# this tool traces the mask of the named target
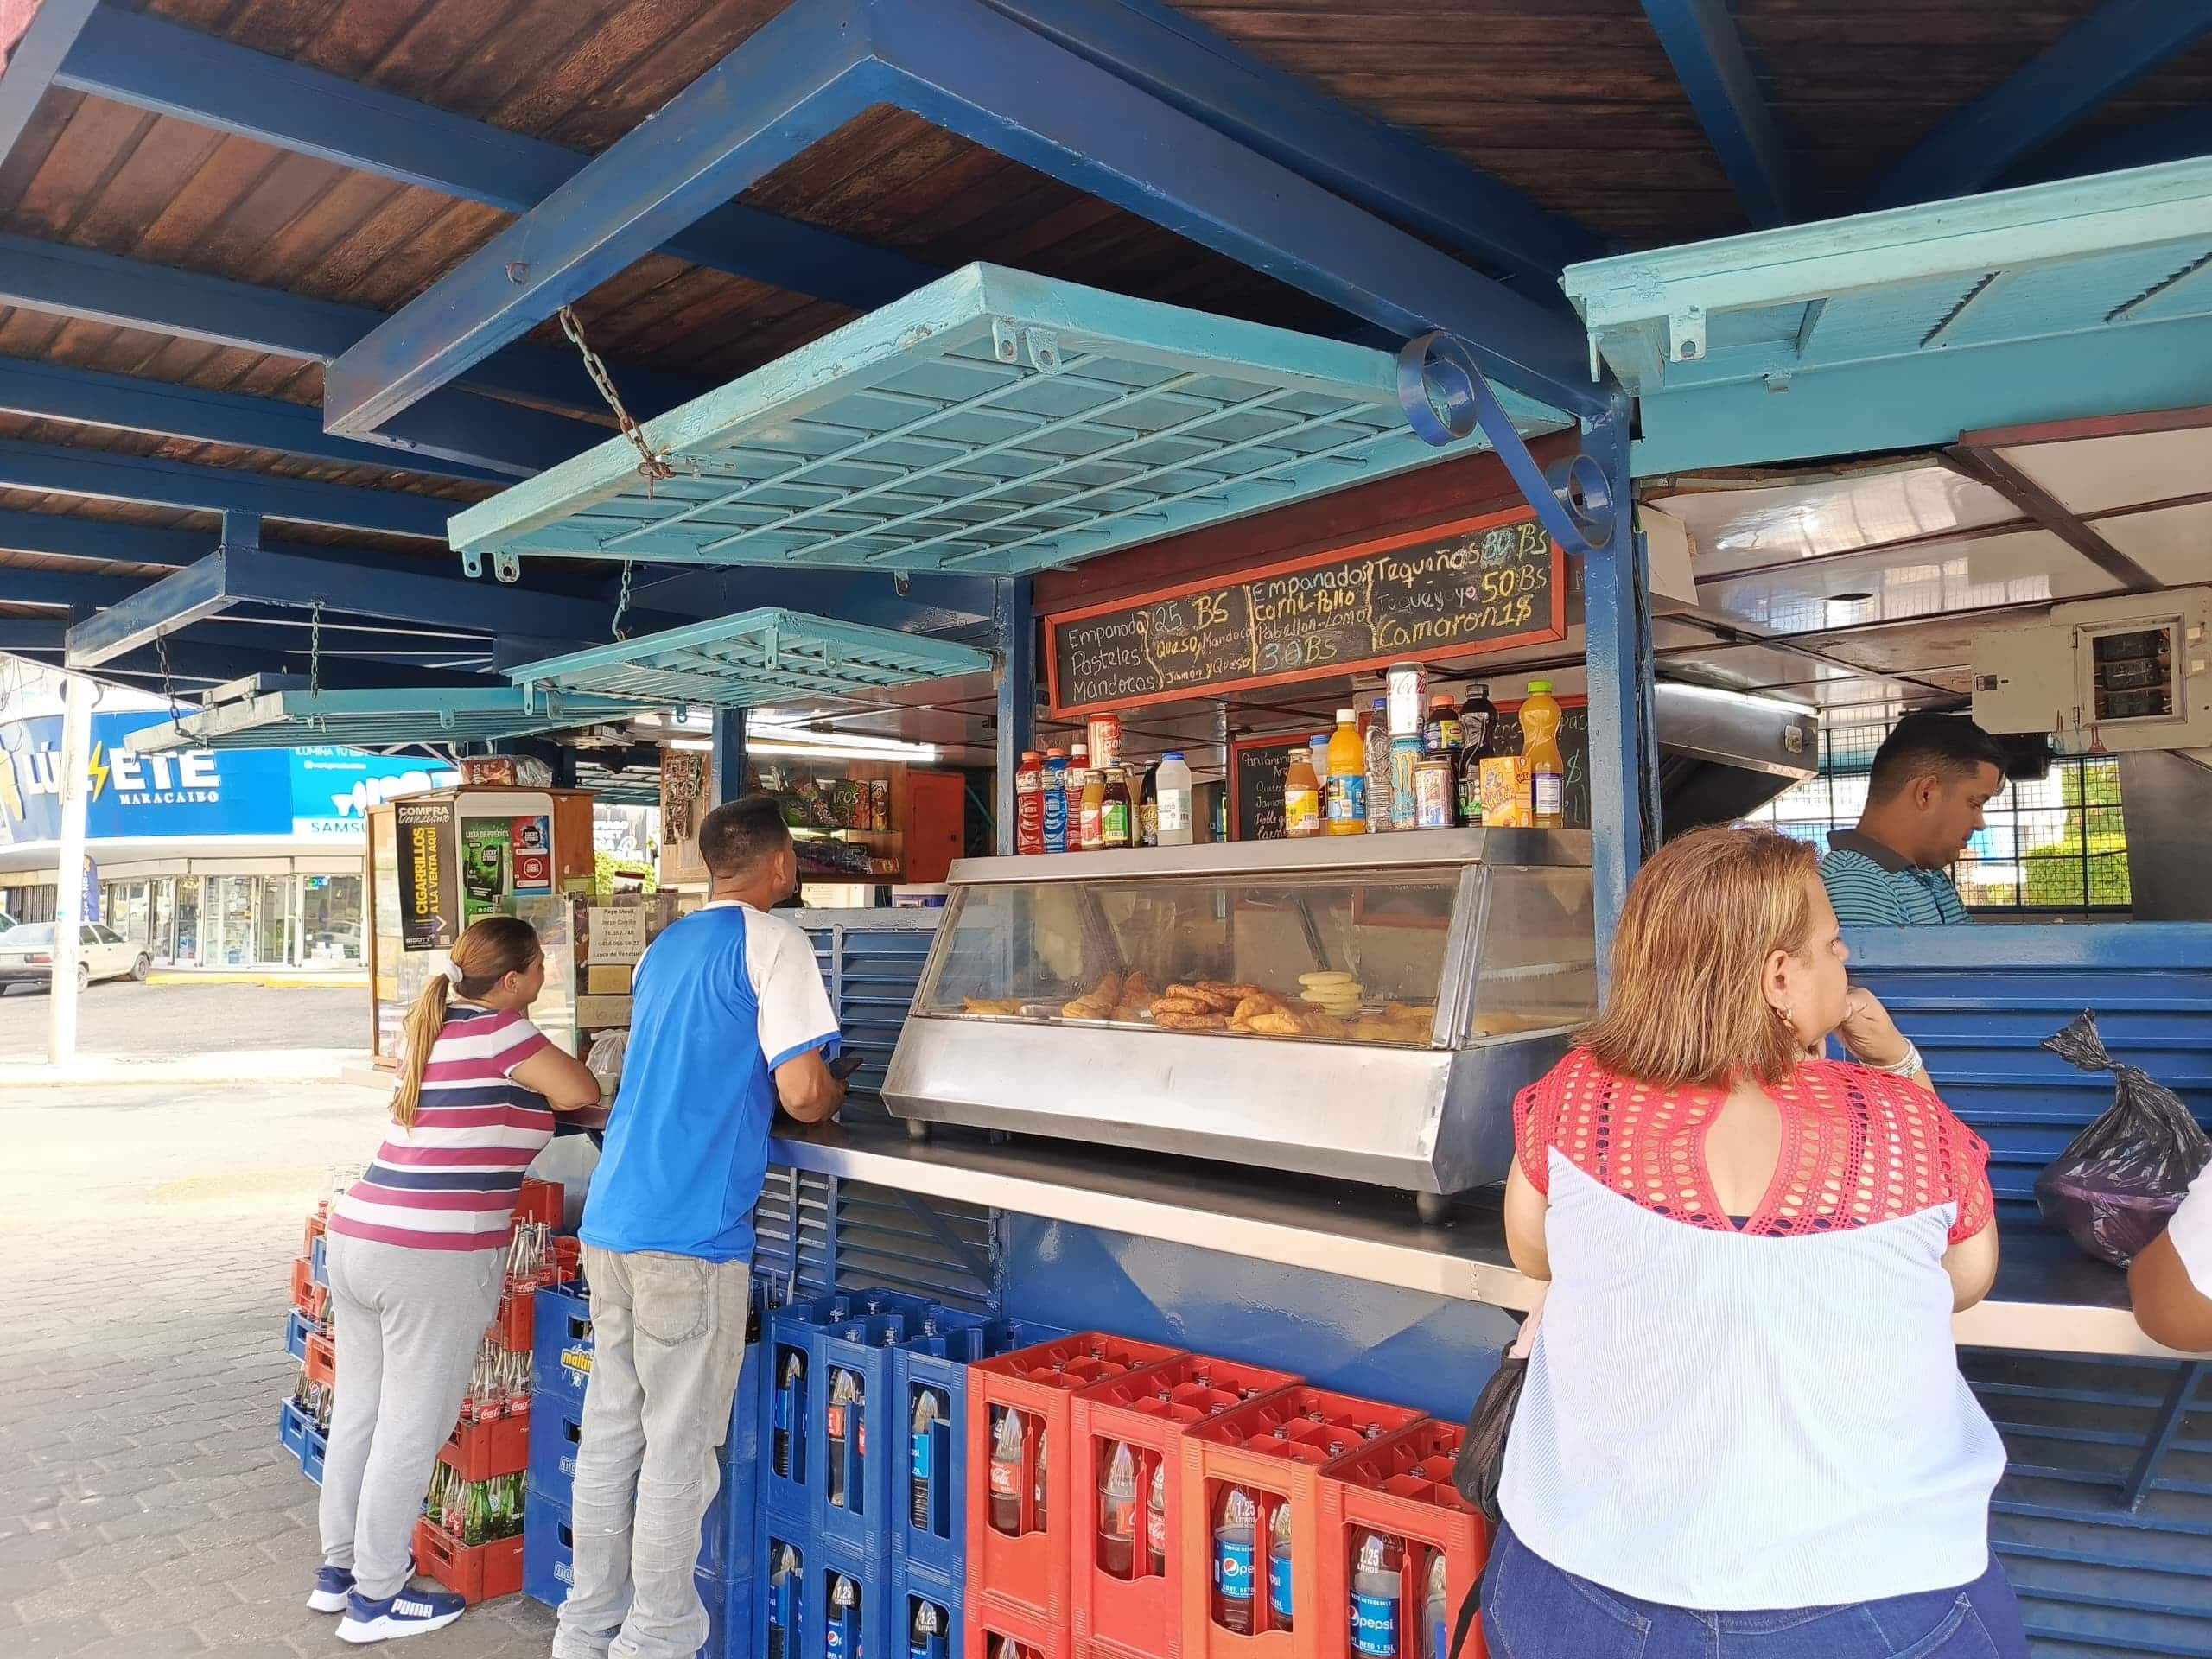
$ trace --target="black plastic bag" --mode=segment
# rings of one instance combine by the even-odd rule
[[[2212,1141],[2177,1096],[2137,1068],[2114,1062],[2100,1039],[2093,1012],[2088,1011],[2041,1045],[2086,1071],[2112,1071],[2116,1081],[2113,1105],[2083,1130],[2039,1176],[2035,1189],[2044,1220],[2063,1228],[2087,1255],[2123,1268],[2159,1236],[2195,1178],[2212,1159]]]

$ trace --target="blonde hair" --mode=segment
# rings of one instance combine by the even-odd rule
[[[1604,1013],[1576,1038],[1607,1071],[1660,1086],[1723,1086],[1745,1073],[1769,1086],[1782,1083],[1804,1056],[1803,1045],[1766,1001],[1761,988],[1767,959],[1777,950],[1802,957],[1810,947],[1815,912],[1808,880],[1817,879],[1817,855],[1810,845],[1764,828],[1733,826],[1698,830],[1668,844],[1639,872],[1629,892],[1612,944],[1611,991]]]
[[[434,974],[405,1018],[398,1086],[391,1109],[393,1120],[403,1127],[412,1127],[419,1107],[422,1081],[432,1051],[446,1020],[450,995],[480,998],[510,973],[527,971],[543,953],[538,938],[531,924],[509,916],[491,916],[472,924],[456,939],[448,957],[460,979],[442,971]]]

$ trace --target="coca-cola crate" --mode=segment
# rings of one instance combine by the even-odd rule
[[[528,1468],[531,1421],[527,1414],[484,1421],[459,1423],[439,1453],[438,1460],[456,1470],[466,1482],[475,1483],[523,1472]]]
[[[425,1516],[418,1519],[414,1535],[414,1555],[417,1569],[470,1604],[518,1593],[524,1586],[524,1535],[469,1547]]]
[[[1376,1656],[1421,1653],[1449,1654],[1452,1621],[1484,1571],[1491,1538],[1486,1521],[1453,1487],[1451,1471],[1465,1437],[1462,1426],[1428,1419],[1381,1439],[1325,1467],[1320,1480],[1320,1543],[1317,1587],[1325,1611],[1319,1624],[1319,1659],[1376,1659]],[[1369,1535],[1377,1535],[1399,1546],[1395,1618],[1353,1595],[1359,1551]],[[1485,1650],[1478,1628],[1471,1631],[1464,1659],[1484,1659]],[[1326,1609],[1348,1609],[1349,1616],[1331,1618]]]
[[[971,1577],[964,1596],[963,1659],[1072,1659],[1072,1640],[1066,1625],[1014,1608],[976,1587]]]
[[[1181,1442],[1187,1427],[1215,1414],[1302,1381],[1293,1374],[1190,1354],[1087,1389],[1073,1402],[1073,1452],[1070,1480],[1077,1502],[1103,1505],[1116,1446],[1127,1444],[1132,1450],[1136,1491],[1127,1561],[1108,1562],[1104,1522],[1077,1529],[1071,1565],[1071,1631],[1078,1659],[1090,1654],[1093,1643],[1128,1659],[1176,1659],[1180,1653],[1185,1586],[1182,1557],[1170,1547],[1185,1510]],[[1148,1502],[1157,1472],[1164,1511],[1155,1517]],[[1162,1560],[1154,1566],[1152,1532],[1156,1526]]]
[[[1077,1496],[1069,1476],[1073,1458],[1072,1399],[1080,1390],[1181,1355],[1182,1350],[1090,1332],[978,1362],[969,1367],[966,1460],[968,1491],[968,1570],[969,1588],[984,1590],[1004,1605],[1030,1616],[1066,1639],[1070,1630],[1069,1591],[1072,1540],[1078,1529],[1096,1526],[1095,1494]],[[1019,1418],[1020,1463],[995,1457],[995,1438],[1006,1421]],[[972,1618],[968,1641],[977,1640]]]
[[[526,1178],[521,1184],[513,1213],[514,1220],[539,1222],[556,1229],[562,1224],[563,1217],[564,1189],[562,1184]]]
[[[315,1243],[325,1236],[325,1214],[319,1210],[306,1218],[303,1233],[302,1255],[311,1255]]]
[[[334,1336],[326,1332],[318,1332],[307,1337],[305,1356],[302,1362],[308,1381],[328,1388],[335,1386],[335,1354]]]
[[[515,1352],[528,1351],[533,1348],[535,1287],[531,1285],[511,1286],[502,1295],[486,1336],[498,1346]]]
[[[327,1319],[330,1289],[326,1282],[319,1281],[314,1276],[312,1262],[308,1256],[303,1255],[294,1260],[291,1278],[291,1304],[294,1309],[319,1322]]]
[[[912,1338],[896,1352],[892,1373],[897,1422],[906,1427],[907,1457],[893,1475],[897,1552],[902,1558],[937,1574],[957,1587],[965,1582],[969,1495],[966,1452],[969,1366],[973,1362],[1065,1338],[1066,1330],[1023,1322],[993,1321]],[[925,1395],[935,1415],[925,1435],[912,1428]]]
[[[1262,1396],[1187,1427],[1183,1439],[1185,1508],[1180,1529],[1170,1544],[1182,1554],[1184,1659],[1316,1659],[1324,1651],[1331,1616],[1322,1606],[1318,1590],[1321,1470],[1325,1465],[1425,1418],[1418,1410],[1302,1386]],[[1231,1488],[1242,1488],[1255,1506],[1252,1541],[1240,1550],[1216,1544],[1217,1518]],[[1271,1560],[1270,1547],[1277,1517],[1287,1506],[1288,1579]],[[1241,1609],[1242,1630],[1216,1614],[1225,1588],[1225,1605]]]

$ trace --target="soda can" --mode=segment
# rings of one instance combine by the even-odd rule
[[[1415,768],[1416,829],[1450,829],[1453,823],[1453,776],[1451,763],[1441,756],[1424,756]]]
[[[1120,766],[1122,741],[1122,722],[1118,715],[1106,714],[1091,716],[1088,722],[1089,764],[1093,769],[1106,770]]]
[[[1389,730],[1393,739],[1422,734],[1427,708],[1427,680],[1425,668],[1417,663],[1392,664],[1386,674]]]
[[[1392,737],[1390,756],[1391,775],[1391,825],[1395,830],[1409,830],[1418,827],[1417,769],[1423,757],[1423,743],[1420,734]]]

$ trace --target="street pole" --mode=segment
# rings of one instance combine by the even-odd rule
[[[58,860],[53,976],[49,1006],[48,1060],[56,1066],[72,1063],[76,1054],[79,1024],[78,976],[79,926],[84,920],[84,865],[86,849],[92,682],[81,675],[67,675],[60,784],[61,822]]]

